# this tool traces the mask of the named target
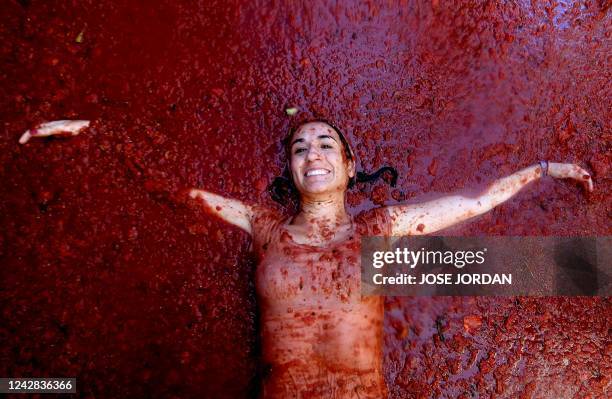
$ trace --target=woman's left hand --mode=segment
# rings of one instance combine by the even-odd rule
[[[20,144],[24,144],[34,137],[44,137],[56,135],[70,135],[74,136],[79,134],[83,129],[89,127],[91,121],[87,120],[59,120],[55,121],[43,123],[32,129],[28,130],[20,137],[19,142]]]
[[[565,163],[560,163],[548,162],[548,175],[555,178],[569,178],[574,179],[584,184],[589,191],[593,191],[593,182],[591,177],[589,173],[579,166],[575,164]]]

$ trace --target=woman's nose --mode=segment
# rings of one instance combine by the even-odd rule
[[[321,158],[321,154],[320,153],[316,147],[310,147],[308,151],[307,158],[309,161],[316,160]]]

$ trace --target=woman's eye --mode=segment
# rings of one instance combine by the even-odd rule
[[[323,144],[322,143],[321,148],[328,149],[334,148],[333,147],[333,146],[329,144]]]
[[[303,152],[307,150],[304,148],[297,148],[294,152],[294,154],[298,154]]]

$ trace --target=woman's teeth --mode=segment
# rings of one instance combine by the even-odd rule
[[[307,170],[306,177],[320,175],[324,175],[329,173],[329,171],[322,169],[317,169],[308,171]]]

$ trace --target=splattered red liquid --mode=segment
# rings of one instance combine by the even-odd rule
[[[449,233],[471,235],[610,235],[610,14],[608,2],[459,2],[270,2],[265,8],[246,1],[159,1],[155,5],[136,2],[19,0],[0,4],[0,118],[3,124],[0,139],[0,263],[0,376],[77,376],[80,397],[178,397],[247,398],[256,392],[257,349],[256,308],[252,282],[254,263],[246,235],[186,205],[175,193],[185,187],[201,187],[249,202],[273,206],[264,188],[284,167],[281,141],[292,120],[316,116],[331,120],[350,137],[364,170],[392,164],[401,173],[396,191],[381,183],[353,188],[347,201],[353,211],[399,200],[411,201],[488,182],[543,159],[580,164],[594,175],[595,191],[587,196],[578,184],[547,179],[532,185],[507,204]],[[538,398],[603,397],[610,388],[610,299],[597,298],[387,298],[385,328],[385,374],[392,398],[463,397]],[[17,144],[20,134],[38,123],[58,119],[93,119],[92,128],[73,138],[34,139],[24,146]],[[300,109],[294,118],[284,114],[288,106]]]

